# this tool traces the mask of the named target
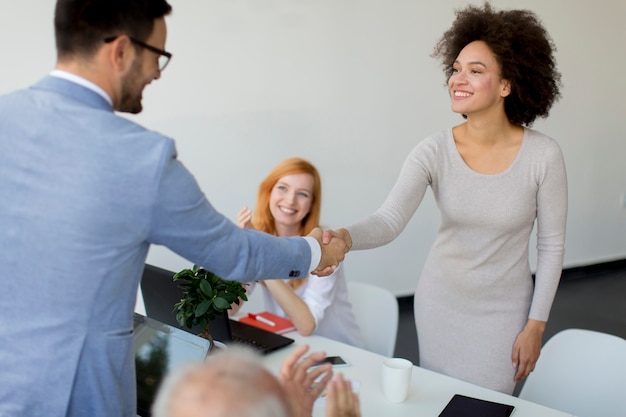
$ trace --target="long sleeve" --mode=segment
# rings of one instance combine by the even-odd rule
[[[369,249],[384,245],[392,241],[402,232],[422,201],[427,187],[432,184],[432,173],[436,162],[437,142],[427,139],[417,145],[405,160],[398,179],[382,205],[376,212],[347,227],[353,242],[353,250]]]
[[[154,203],[149,224],[148,241],[167,246],[175,252],[195,263],[200,264],[226,279],[245,280],[251,281],[256,279],[300,277],[308,275],[311,258],[311,248],[303,237],[278,238],[262,232],[240,228],[216,210],[202,193],[193,177],[175,157],[175,149],[171,148],[163,152],[163,169],[154,194]],[[240,262],[244,258],[248,262]],[[291,271],[298,271],[296,275]]]
[[[567,201],[568,197],[565,165],[561,151],[556,142],[550,142],[549,146],[546,147],[541,164],[541,176],[537,194],[537,263],[535,277],[535,287],[530,311],[529,318],[544,321],[548,319],[549,314],[561,276],[564,253],[564,248],[567,212]]]

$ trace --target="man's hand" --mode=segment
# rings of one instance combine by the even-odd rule
[[[348,247],[348,251],[352,248],[352,239],[350,234],[346,228],[342,228],[334,230],[328,230],[324,231],[322,238],[322,244],[328,244],[331,240],[334,237],[338,238],[344,241]]]
[[[328,385],[326,392],[327,392],[326,401],[326,417],[360,417],[361,415],[358,395],[352,391],[351,382],[344,379],[342,375],[338,374]]]
[[[282,364],[278,378],[282,385],[288,398],[291,402],[294,417],[310,417],[312,414],[313,405],[332,377],[332,370],[330,364],[326,364],[315,367],[309,373],[309,369],[316,363],[325,357],[325,352],[314,352],[302,358],[309,348],[309,345],[303,345],[294,350],[285,360]],[[315,382],[320,377],[319,381]]]
[[[330,234],[330,237],[324,242],[321,228],[314,228],[308,236],[313,237],[320,243],[321,251],[321,259],[317,268],[311,273],[320,276],[325,276],[330,275],[344,258],[346,253],[350,250],[351,240],[347,231],[343,234],[334,234],[334,232],[324,232]],[[347,234],[350,244],[349,246],[344,239]]]

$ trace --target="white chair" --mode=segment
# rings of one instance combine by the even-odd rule
[[[595,331],[579,329],[566,329],[556,334],[545,343],[534,371],[529,375],[520,392],[519,397],[526,400],[570,413],[580,417],[626,417],[626,340],[616,336]]]
[[[388,290],[371,284],[347,281],[348,299],[352,306],[352,309],[364,339],[366,349],[373,352],[389,357],[393,356],[395,347],[398,328],[399,310],[397,298]]]

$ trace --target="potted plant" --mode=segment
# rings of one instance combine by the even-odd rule
[[[198,324],[204,330],[198,335],[211,341],[211,350],[216,343],[210,333],[209,325],[212,320],[221,316],[230,309],[233,302],[239,304],[240,300],[248,301],[245,290],[241,282],[225,280],[210,271],[195,264],[192,269],[184,269],[173,276],[174,281],[181,281],[179,285],[183,292],[182,300],[175,304],[176,318],[179,324],[190,329]]]

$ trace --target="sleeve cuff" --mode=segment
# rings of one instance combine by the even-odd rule
[[[310,246],[311,252],[311,262],[308,272],[312,271],[316,269],[320,262],[321,258],[321,248],[319,243],[314,237],[305,236],[304,238]]]

